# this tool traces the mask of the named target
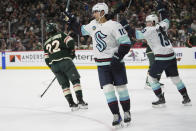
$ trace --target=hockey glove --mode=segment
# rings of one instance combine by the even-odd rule
[[[167,9],[166,3],[163,2],[163,0],[156,0],[155,2],[156,4],[155,5],[156,9],[159,13],[163,11],[166,11]]]
[[[80,25],[77,21],[74,15],[68,12],[63,12],[64,16],[63,20],[68,23],[69,27],[75,34],[80,35]]]
[[[49,58],[48,58],[44,60],[46,61],[45,62],[48,67],[51,68],[51,65],[49,63]]]
[[[63,12],[62,13],[62,17],[64,21],[69,23],[75,20],[75,16],[73,15],[69,12],[65,12],[67,11]]]
[[[75,50],[71,50],[71,58],[74,59],[76,57]]]
[[[112,69],[116,69],[121,68],[123,64],[122,65],[121,60],[124,59],[120,57],[118,53],[114,53],[114,56],[112,57],[111,64]]]
[[[131,29],[131,28],[126,18],[124,16],[122,19],[121,17],[120,23],[125,29],[127,31],[129,38],[135,37],[135,30]]]

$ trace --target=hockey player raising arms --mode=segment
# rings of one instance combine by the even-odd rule
[[[80,108],[87,108],[88,104],[87,103],[83,101],[83,96],[81,87],[80,82],[80,76],[72,60],[75,56],[75,54],[74,47],[75,47],[73,38],[67,34],[60,32],[57,31],[57,25],[54,23],[50,23],[46,25],[46,30],[48,37],[48,38],[44,44],[44,52],[45,60],[46,64],[50,67],[52,71],[55,75],[57,79],[63,90],[64,95],[67,100],[72,111],[77,110]],[[78,101],[76,104],[73,100],[72,95],[70,89],[70,85],[69,80],[73,85],[73,87]]]
[[[169,21],[167,18],[167,14],[168,14],[166,6],[163,4],[162,0],[157,0],[158,6],[157,4],[157,9],[160,14],[160,15],[163,20],[159,22],[158,21],[158,17],[154,14],[148,15],[146,18],[146,28],[144,28],[142,32],[143,34],[144,39],[146,39],[148,44],[152,50],[155,56],[155,61],[150,69],[148,79],[151,86],[155,94],[158,98],[158,101],[152,102],[153,107],[154,106],[159,106],[163,104],[165,104],[165,98],[159,83],[158,80],[159,76],[164,70],[165,72],[167,77],[170,77],[172,81],[176,86],[183,98],[182,104],[187,105],[191,105],[191,101],[188,95],[187,90],[184,84],[180,78],[178,73],[176,57],[175,53],[172,46],[171,42],[168,37],[166,31],[168,30],[169,26]]]
[[[130,108],[130,100],[128,90],[126,85],[127,83],[127,77],[126,72],[125,65],[123,61],[123,57],[128,53],[130,49],[131,43],[126,31],[121,24],[115,21],[105,19],[108,12],[108,6],[104,3],[98,3],[92,7],[92,11],[94,19],[89,24],[81,26],[81,31],[83,35],[91,35],[93,42],[93,49],[94,53],[95,61],[98,67],[98,73],[99,77],[100,85],[103,90],[109,107],[114,117],[112,124],[113,126],[117,126],[122,124],[122,120],[118,104],[118,100],[114,92],[117,91],[119,98],[120,103],[124,112],[124,123],[126,124],[130,123],[131,119]]]

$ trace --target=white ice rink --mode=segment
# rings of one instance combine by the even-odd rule
[[[71,112],[68,106],[68,104],[63,95],[61,88],[56,80],[49,89],[43,98],[38,97],[45,89],[54,77],[50,70],[0,70],[0,131],[113,131],[111,124],[113,118],[108,107],[103,93],[99,86],[97,70],[79,70],[81,77],[81,83],[83,88],[84,98],[89,104],[89,110],[82,110],[75,112]],[[156,98],[151,90],[144,89],[144,85],[146,76],[146,69],[142,69],[138,70],[134,69],[127,70],[129,83],[128,87],[131,99],[132,122],[130,127],[122,129],[120,131],[196,131],[196,69],[180,69],[179,72],[182,79],[186,86],[192,102],[192,106],[186,107],[181,104],[182,98],[175,87],[169,79],[166,79],[165,75],[162,76],[161,82],[165,84],[164,90],[166,99],[166,107],[160,109],[152,108],[151,103]]]

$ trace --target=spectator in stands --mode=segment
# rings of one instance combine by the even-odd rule
[[[42,19],[46,24],[51,20],[55,21],[58,24],[60,20],[59,16],[60,12],[65,10],[66,6],[65,0],[25,0],[27,1],[21,0],[9,0],[5,1],[0,0],[0,29],[1,27],[0,34],[0,39],[10,39],[9,36],[15,33],[15,35],[20,37],[20,38],[23,43],[23,39],[30,38],[29,33],[33,34],[41,39],[42,35],[41,30],[42,29],[41,24]],[[178,1],[168,0],[169,3],[175,3],[176,6],[168,9],[172,12],[171,21],[172,29],[169,33],[174,42],[172,43],[179,43],[180,37],[177,32],[181,29],[181,25],[184,24],[190,25],[192,30],[196,30],[196,4],[195,0],[182,0]],[[81,0],[89,5],[84,6],[79,2],[75,0],[74,4],[70,4],[70,10],[72,10],[77,17],[81,24],[89,23],[89,22],[92,17],[90,12],[89,14],[89,9],[96,3],[99,1],[101,2],[105,1],[109,6],[110,10],[115,10],[122,2],[128,0],[107,0],[109,1],[103,0]],[[142,25],[147,14],[153,10],[151,7],[154,2],[151,0],[138,0],[133,2],[129,9],[127,16],[130,21],[131,27],[138,27]],[[175,44],[175,46],[180,46],[180,44]],[[9,30],[9,21],[10,23],[10,33]],[[54,19],[50,18],[54,15]],[[33,41],[37,38],[33,37]],[[24,42],[25,47],[27,42]],[[185,38],[187,35],[185,32]],[[190,31],[188,29],[188,34]],[[45,40],[45,35],[44,38]]]
[[[193,32],[189,39],[188,40],[188,46],[190,47],[194,47],[192,46],[196,47],[196,31],[193,31]]]
[[[187,29],[185,25],[182,25],[180,29],[178,31],[179,36],[180,46],[183,46],[187,39],[187,34],[186,36],[187,32]]]
[[[0,51],[6,51],[7,47],[6,43],[4,39],[1,39],[0,42]]]
[[[18,39],[15,43],[15,48],[11,51],[25,51],[26,49],[22,44],[20,39]]]
[[[196,18],[195,18],[192,23],[191,26],[191,27],[195,32],[196,30]]]
[[[37,51],[42,50],[42,47],[40,42],[36,39],[33,43],[32,45],[32,49],[30,50]]]
[[[191,27],[191,24],[188,24],[187,27],[187,34],[192,34],[193,30]]]

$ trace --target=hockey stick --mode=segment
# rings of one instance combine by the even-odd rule
[[[56,77],[53,78],[53,79],[45,90],[40,96],[42,98],[47,91],[54,81],[55,81]]]
[[[69,20],[69,16],[68,18],[69,12],[69,10],[70,0],[67,0],[67,2],[65,12],[63,12],[65,11],[61,12],[64,18],[63,18],[67,23]]]
[[[64,11],[68,12],[70,3],[70,0],[67,0],[66,10]]]
[[[88,4],[79,0],[76,2],[78,2],[83,5],[88,5]]]
[[[125,16],[127,16],[129,8],[130,8],[132,1],[133,0],[130,0],[127,8],[125,12]]]

